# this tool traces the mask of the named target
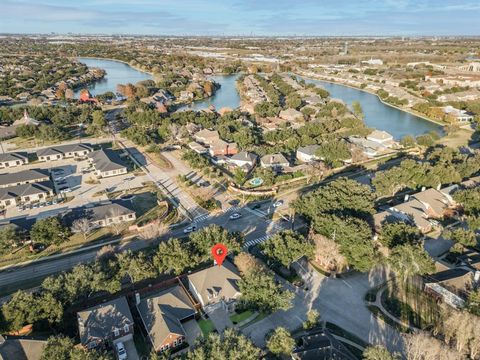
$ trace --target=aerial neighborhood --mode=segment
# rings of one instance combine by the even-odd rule
[[[85,4],[37,6],[36,11],[57,10],[72,22],[97,23],[97,13],[108,17],[98,32],[70,29],[64,33],[38,30],[38,34],[14,34],[7,30],[0,38],[0,319],[0,360],[253,359],[423,360],[480,359],[480,39],[475,36],[331,36],[253,36],[234,36],[176,32],[197,7],[196,3],[182,18],[169,14],[172,4],[124,13],[131,5],[119,5],[114,17],[102,1],[94,11]],[[118,33],[104,30],[135,17],[155,24],[162,13],[161,27],[171,23],[174,36],[131,35],[133,24]],[[288,2],[263,4],[268,13],[281,18],[281,10],[273,7],[320,11],[318,5]],[[9,14],[28,10],[26,3],[5,6]],[[211,14],[221,11],[201,2]],[[290,17],[279,28],[294,26]],[[263,11],[251,3],[252,12]],[[240,15],[244,5],[234,5]],[[200,23],[191,20],[192,31]],[[346,1],[346,8],[359,6]]]

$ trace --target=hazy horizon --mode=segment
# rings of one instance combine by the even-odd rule
[[[348,0],[334,2],[322,0],[304,0],[300,2],[291,0],[186,0],[173,2],[166,0],[139,0],[134,2],[123,0],[85,0],[78,4],[56,0],[25,1],[9,0],[0,0],[0,34],[47,34],[51,33],[85,35],[219,36],[361,36],[480,36],[478,21],[480,14],[480,1],[465,0],[461,2],[453,0]]]

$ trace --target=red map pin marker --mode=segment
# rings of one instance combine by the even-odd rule
[[[220,243],[212,247],[211,252],[214,259],[218,266],[221,266],[223,262],[227,255],[228,250],[226,246]]]

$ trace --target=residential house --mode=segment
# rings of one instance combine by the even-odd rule
[[[177,285],[168,289],[147,297],[143,299],[137,304],[137,308],[152,345],[156,352],[162,352],[170,349],[174,349],[184,343],[186,339],[186,333],[182,323],[195,317],[196,311],[189,296],[181,285]]]
[[[292,359],[299,360],[329,360],[333,359],[344,360],[355,360],[356,358],[351,352],[326,329],[318,329],[310,331],[299,339],[300,346],[296,347],[292,354]]]
[[[109,149],[102,149],[95,151],[88,154],[88,158],[93,165],[95,169],[95,173],[98,177],[102,178],[114,176],[127,173],[127,167],[116,151]]]
[[[304,120],[304,114],[299,111],[292,108],[291,108],[284,110],[280,111],[279,116],[282,119],[291,122],[303,122]]]
[[[373,158],[379,155],[386,150],[386,147],[379,143],[374,141],[368,140],[364,138],[357,136],[351,136],[347,138],[350,143],[355,145],[363,151],[364,155],[368,157],[369,158]]]
[[[236,154],[238,151],[237,144],[235,143],[230,143],[220,139],[217,139],[210,144],[209,150],[209,154],[212,156],[227,156]]]
[[[9,168],[24,165],[29,163],[28,156],[29,155],[25,152],[8,152],[10,153],[6,153],[0,154],[0,168]]]
[[[287,160],[283,154],[279,153],[275,154],[265,155],[261,158],[260,163],[262,167],[266,168],[270,168],[275,171],[280,171],[284,168],[289,166],[290,165],[288,160]]]
[[[257,163],[258,157],[256,154],[249,152],[243,151],[234,155],[229,159],[229,163],[237,167],[247,171],[250,171],[255,165]]]
[[[457,122],[462,123],[467,123],[472,122],[474,118],[473,114],[470,113],[465,110],[463,110],[457,109],[450,105],[447,106],[442,108],[447,117],[453,117]]]
[[[219,308],[223,308],[229,312],[234,312],[236,300],[241,296],[238,286],[238,282],[240,278],[238,271],[232,263],[225,260],[221,266],[215,265],[209,268],[188,275],[189,289],[202,306],[205,312],[209,313]]]
[[[367,140],[372,141],[381,145],[384,147],[389,148],[393,147],[395,144],[395,142],[392,135],[385,131],[375,130],[373,132],[369,134],[366,138]]]
[[[429,189],[417,193],[407,198],[407,201],[374,215],[375,228],[380,232],[381,224],[385,221],[409,221],[425,234],[432,229],[432,219],[438,219],[444,217],[448,210],[454,207],[455,203],[450,195],[441,191],[434,189]]]
[[[201,143],[205,145],[211,145],[211,143],[219,139],[220,139],[220,137],[218,131],[204,129],[194,134],[194,138],[196,141]]]
[[[189,145],[187,145],[190,149],[199,154],[205,154],[209,152],[209,149],[205,147],[205,146],[194,141],[191,142],[187,144]]]
[[[134,221],[136,218],[136,212],[118,203],[111,203],[109,204],[104,204],[85,209],[87,217],[91,222],[93,226],[98,227],[103,227],[108,226],[114,224],[119,224],[130,221]]]
[[[50,181],[45,181],[43,182],[27,183],[9,187],[0,188],[0,206],[5,208],[15,206],[21,203],[29,203],[44,200],[50,196],[54,196],[53,183]]]
[[[472,287],[474,279],[473,272],[465,267],[450,268],[437,261],[435,263],[436,273],[428,276],[424,276],[425,291],[433,295],[440,300],[453,307],[459,309],[464,307],[466,298],[468,297],[468,292]]]
[[[40,125],[40,122],[37,120],[30,117],[26,109],[24,112],[24,116],[21,118],[15,121],[14,122],[12,125],[13,127],[24,126],[36,126]]]
[[[319,158],[316,154],[317,150],[321,147],[318,145],[308,145],[303,147],[299,147],[296,152],[296,156],[297,160],[307,163],[314,161],[319,160]]]
[[[0,360],[40,360],[41,356],[46,344],[46,340],[39,340],[33,339],[2,337],[4,336],[0,335]]]
[[[115,344],[119,342],[125,342],[133,339],[134,325],[133,318],[129,307],[125,297],[121,297],[90,308],[77,313],[77,318],[79,330],[79,334],[82,345],[88,349],[98,348],[108,344]]]
[[[27,169],[29,170],[18,171],[20,172],[6,173],[0,174],[0,188],[4,188],[11,187],[24,184],[40,182],[49,181],[50,177],[47,171],[42,169]]]
[[[47,161],[60,160],[66,158],[76,158],[83,157],[90,153],[94,151],[93,147],[89,144],[81,143],[74,144],[60,145],[38,150],[37,153],[38,159],[41,161]]]

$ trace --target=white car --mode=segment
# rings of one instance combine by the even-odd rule
[[[284,204],[283,200],[280,200],[276,201],[274,204],[273,202],[273,207],[279,207],[283,205]]]
[[[229,216],[230,221],[231,220],[235,220],[240,218],[243,216],[239,213],[233,213],[233,214]]]
[[[118,342],[116,345],[116,349],[118,358],[120,360],[125,360],[128,358],[127,355],[126,350],[123,343],[122,342]]]
[[[193,226],[190,226],[184,229],[183,232],[186,234],[196,231],[196,229],[197,229],[195,225],[191,225]]]

